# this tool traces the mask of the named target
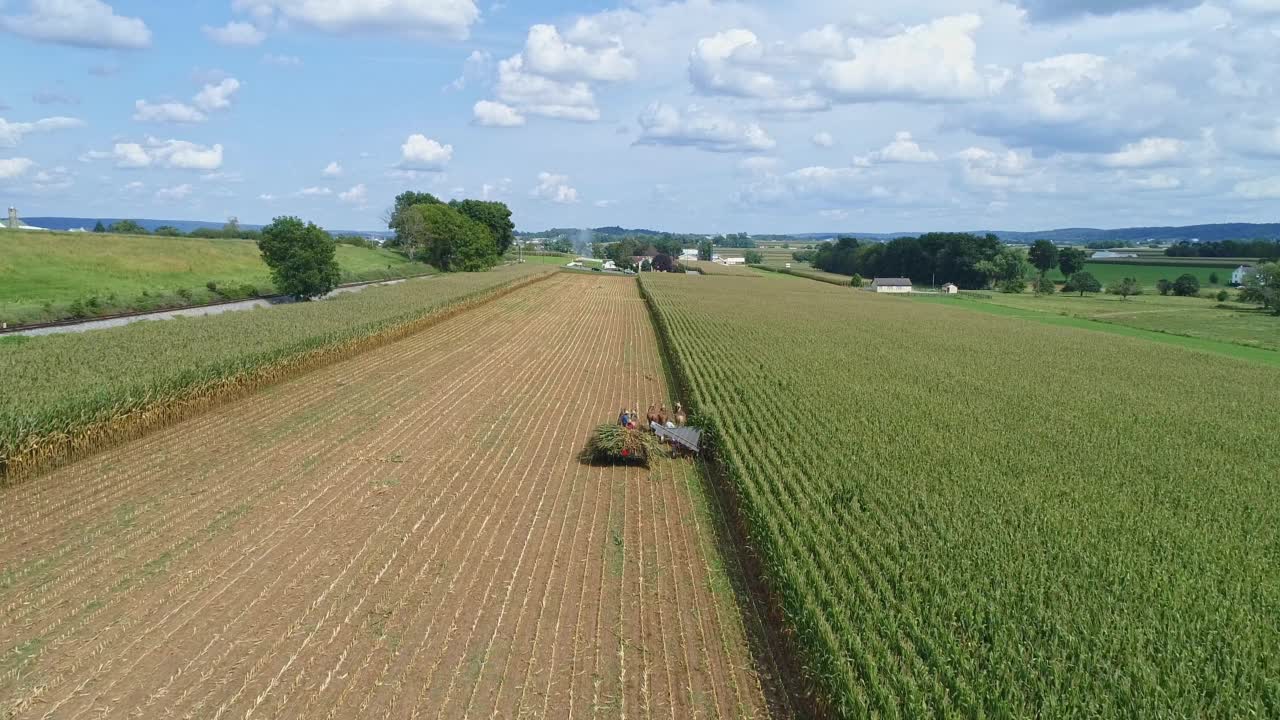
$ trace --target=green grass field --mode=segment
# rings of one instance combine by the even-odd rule
[[[72,303],[92,301],[87,309],[93,314],[206,302],[222,298],[205,287],[209,281],[228,288],[250,284],[265,294],[272,291],[269,273],[253,241],[97,234],[0,231],[0,321],[15,324],[48,321],[70,316]],[[413,262],[389,250],[338,245],[337,256],[344,282],[400,277],[431,271],[428,266]]]
[[[972,311],[1146,339],[1151,341],[1231,356],[1280,367],[1280,322],[1273,316],[1249,306],[1232,303],[1222,304],[1198,298],[1185,298],[1145,295],[1122,300],[1117,296],[1093,295],[1084,297],[1062,294],[1046,297],[994,293],[985,298],[963,292],[959,297],[919,294],[901,298],[908,302],[944,304]]]
[[[671,355],[672,368],[693,411],[708,428],[723,480],[736,492],[753,547],[820,698],[822,717],[1150,718],[1275,716],[1280,704],[1280,565],[1274,556],[1280,544],[1280,447],[1272,440],[1280,415],[1280,368],[1149,341],[1154,334],[1121,327],[1129,336],[1083,330],[1072,316],[1057,325],[965,310],[963,301],[922,302],[855,292],[822,283],[755,278],[652,275],[641,279]]]
[[[1160,279],[1174,280],[1183,274],[1192,274],[1198,278],[1203,289],[1229,287],[1233,267],[1224,267],[1187,263],[1163,264],[1165,265],[1149,264],[1136,265],[1106,262],[1087,262],[1084,270],[1093,274],[1104,286],[1113,281],[1128,277],[1135,277],[1143,287],[1154,289]],[[1061,273],[1054,269],[1049,276],[1061,280]],[[1210,282],[1210,275],[1217,273],[1218,283],[1214,284]]]

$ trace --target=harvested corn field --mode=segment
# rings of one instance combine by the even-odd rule
[[[592,428],[626,407],[668,397],[652,327],[633,281],[564,274],[510,294],[418,333],[4,490],[0,534],[0,710],[21,717],[102,717],[744,718],[788,715],[771,685],[773,655],[756,638],[760,619],[736,603],[732,559],[718,554],[715,517],[693,465],[665,459],[649,469],[587,466],[577,457]]]

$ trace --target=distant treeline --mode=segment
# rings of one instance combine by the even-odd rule
[[[1180,242],[1165,250],[1165,255],[1171,257],[1234,258],[1250,258],[1273,259],[1280,258],[1280,242],[1262,239],[1254,240],[1230,240],[1196,243]]]
[[[221,228],[213,228],[203,227],[184,232],[178,228],[168,225],[161,225],[150,231],[134,220],[121,220],[105,226],[100,220],[95,226],[93,232],[132,235],[149,235],[167,237],[183,237],[201,239],[230,239],[258,241],[262,238],[262,230],[242,228],[236,219],[232,218]],[[357,235],[342,235],[330,236],[335,243],[371,248],[379,247],[378,243]]]
[[[1000,274],[994,269],[1005,247],[995,234],[977,235],[966,233],[929,233],[916,237],[904,237],[885,242],[872,241],[863,243],[854,238],[841,238],[833,243],[821,243],[812,256],[812,266],[825,271],[849,276],[858,275],[869,278],[880,277],[903,277],[922,282],[935,278],[939,282],[952,282],[965,289],[982,289]]]

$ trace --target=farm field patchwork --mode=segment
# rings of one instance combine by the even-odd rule
[[[7,338],[0,345],[0,375],[10,390],[0,394],[0,482],[9,469],[42,464],[66,452],[95,447],[106,434],[129,433],[172,412],[184,412],[189,407],[261,381],[395,333],[412,330],[435,315],[512,284],[547,276],[552,271],[542,266],[503,267],[490,272],[457,274],[414,280],[320,301],[228,313],[214,316],[137,323],[123,327],[52,336]]]
[[[16,717],[144,716],[245,717],[761,718],[791,714],[770,692],[771,672],[756,672],[747,636],[760,620],[737,610],[692,464],[662,460],[652,469],[585,466],[577,456],[591,428],[627,407],[668,397],[654,331],[634,281],[562,274],[446,320],[416,334],[1,491],[0,540],[0,699]]]
[[[743,516],[803,658],[833,717],[1264,717],[1280,712],[1280,566],[1274,559],[1280,540],[1280,449],[1273,440],[1280,413],[1280,369],[1144,341],[844,290],[824,284],[727,277],[653,276],[642,277],[695,412],[712,427],[722,468],[740,497]]]
[[[247,284],[269,295],[272,291],[270,274],[254,241],[83,233],[23,232],[5,231],[0,237],[0,320],[13,324],[53,320],[68,316],[69,304],[90,299],[105,312],[207,302],[223,299],[205,286],[209,281],[228,289]],[[394,278],[431,272],[430,268],[389,250],[337,245],[337,257],[344,282]],[[176,294],[179,289],[189,294],[187,299]]]

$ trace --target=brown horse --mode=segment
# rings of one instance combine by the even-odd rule
[[[677,403],[673,421],[679,426],[685,426],[687,423],[687,415],[683,408],[682,403]]]
[[[649,423],[657,422],[661,425],[660,416],[655,406],[651,404],[648,409],[647,414],[647,419]]]

